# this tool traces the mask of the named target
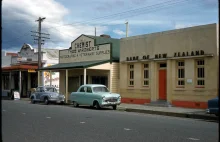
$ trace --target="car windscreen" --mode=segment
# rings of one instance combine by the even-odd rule
[[[109,92],[109,90],[105,87],[99,86],[101,87],[93,87],[93,92]]]
[[[45,91],[52,92],[57,92],[56,89],[48,87],[47,88],[46,86]]]

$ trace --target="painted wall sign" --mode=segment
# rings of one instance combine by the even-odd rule
[[[15,91],[13,92],[14,98],[14,100],[19,100],[20,99],[20,95],[19,92]]]
[[[37,72],[36,71],[32,69],[28,69],[28,72],[33,73]]]
[[[24,61],[38,61],[38,53],[36,52],[33,51],[35,50],[31,47],[32,46],[28,44],[24,44],[20,50],[20,52],[18,52],[18,57],[12,57],[12,59],[11,63],[14,64]],[[43,57],[43,56],[44,55],[40,56]]]
[[[168,58],[167,55],[167,53],[162,53],[164,54],[156,54],[150,58],[150,55],[145,55],[141,57],[143,58],[138,57],[140,56],[126,57],[127,62],[128,61],[132,61],[142,59],[140,60],[155,59],[159,59],[164,58],[164,59]],[[189,51],[185,52],[175,52],[173,56],[174,57],[182,57],[191,56],[195,56],[204,55],[204,51],[202,50],[198,50],[200,51],[195,51],[187,52]]]
[[[110,47],[111,45],[107,43],[107,44],[98,45],[94,45],[94,39],[83,35],[72,42],[70,49],[60,51],[60,63],[80,62],[85,61],[106,60],[110,59]]]

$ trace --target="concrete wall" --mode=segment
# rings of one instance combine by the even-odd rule
[[[216,30],[216,24],[207,25],[194,27],[176,30],[131,37],[121,39],[120,46],[120,92],[122,96],[122,101],[129,103],[138,103],[142,104],[158,100],[158,93],[159,88],[158,82],[159,62],[167,63],[167,101],[177,106],[189,107],[198,108],[207,108],[207,100],[213,98],[217,96],[218,80],[218,70],[217,66],[218,64]],[[128,63],[122,61],[126,61],[127,57],[139,56],[140,57],[145,55],[149,55],[152,60],[145,61],[149,64],[150,83],[148,87],[143,87],[141,83],[142,77],[142,62],[136,61]],[[195,65],[197,59],[205,59],[205,86],[202,88],[198,88],[196,84],[196,69]],[[179,59],[174,59],[168,57],[174,57],[174,52],[187,52],[196,51],[198,50],[202,50],[206,53],[204,55],[213,54],[213,57],[207,57],[203,56],[197,57],[191,57]],[[185,62],[185,84],[184,88],[178,88],[177,83],[177,61],[181,60]],[[128,64],[134,64],[134,87],[128,87]],[[152,59],[155,58],[155,54],[162,54],[167,52],[167,58],[163,59],[159,61]],[[192,79],[192,83],[186,83],[187,79]]]

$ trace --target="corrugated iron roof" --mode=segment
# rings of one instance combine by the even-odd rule
[[[46,67],[39,69],[42,70],[48,70],[59,69],[63,69],[78,68],[85,68],[98,65],[110,62],[110,60],[100,60],[102,61],[98,60],[100,61],[91,61],[79,62],[65,63],[61,63]]]

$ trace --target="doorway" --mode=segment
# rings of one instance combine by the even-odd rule
[[[166,67],[166,63],[160,63],[159,66],[159,100],[166,100],[167,98],[167,74]]]
[[[92,76],[92,84],[101,84],[107,86],[108,86],[108,77],[106,76]]]

